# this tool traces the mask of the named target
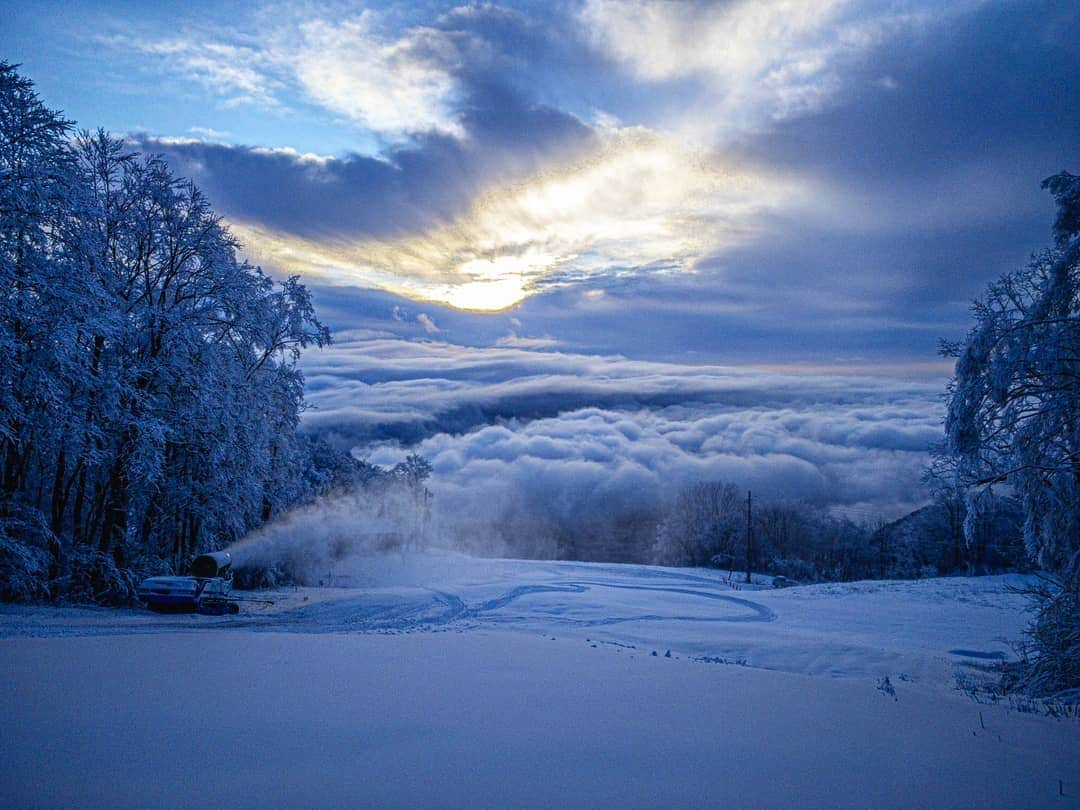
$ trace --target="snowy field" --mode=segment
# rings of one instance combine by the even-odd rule
[[[599,807],[1080,807],[1080,725],[975,703],[955,688],[956,675],[1007,657],[1026,619],[1023,599],[1007,591],[1017,577],[838,584],[776,590],[730,582],[720,572],[595,564],[475,560],[448,554],[372,559],[326,574],[334,586],[260,594],[275,604],[249,603],[238,617],[161,616],[141,611],[7,607],[0,611],[0,714],[0,807],[280,806]]]

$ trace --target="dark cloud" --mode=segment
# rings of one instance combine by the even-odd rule
[[[455,218],[489,184],[532,172],[549,159],[587,147],[593,133],[573,117],[553,109],[531,106],[505,92],[466,112],[472,138],[464,142],[448,136],[418,135],[410,145],[394,148],[377,157],[354,155],[321,160],[287,151],[135,135],[130,139],[143,150],[165,156],[178,174],[194,179],[223,215],[298,236],[321,238],[386,238],[415,233]]]
[[[593,144],[593,131],[574,115],[547,104],[536,82],[526,78],[550,63],[553,49],[564,56],[573,51],[565,37],[558,37],[552,23],[494,6],[463,6],[445,14],[437,28],[451,38],[460,61],[448,69],[460,85],[460,120],[467,137],[461,139],[438,133],[414,133],[406,143],[387,146],[378,156],[350,154],[316,162],[282,150],[134,136],[145,149],[165,155],[180,174],[195,179],[223,214],[297,236],[333,238],[391,237],[412,234],[453,219],[489,186],[534,173],[553,162],[581,152]],[[567,68],[567,57],[553,60]]]
[[[745,159],[820,184],[821,194],[801,210],[782,211],[762,225],[770,237],[725,252],[704,264],[715,271],[715,287],[730,297],[756,307],[724,319],[754,356],[774,351],[796,355],[809,345],[820,358],[849,352],[869,356],[931,357],[938,337],[960,338],[967,329],[970,301],[994,278],[1023,264],[1029,253],[1047,244],[1054,203],[1038,186],[1044,176],[1075,167],[1080,151],[1080,105],[1075,104],[1075,88],[1080,85],[1080,8],[1073,2],[982,3],[963,13],[948,12],[930,25],[907,28],[869,54],[850,79],[851,89],[834,105],[754,134],[732,149]]]
[[[898,233],[945,231],[991,225],[1027,227],[1028,240],[1044,236],[1047,202],[1037,186],[1042,178],[1068,167],[1080,153],[1080,107],[1075,102],[1075,88],[1080,82],[1080,42],[1075,34],[1080,12],[1075,2],[1032,0],[1028,2],[981,3],[964,12],[947,11],[927,25],[908,27],[868,54],[851,78],[852,89],[840,102],[814,114],[787,121],[744,140],[737,150],[751,159],[803,175],[818,177],[867,203],[868,210],[852,219],[850,230],[870,229]]]
[[[892,375],[941,380],[947,375],[936,354],[939,338],[958,338],[967,330],[968,299],[931,300],[911,313],[889,310],[887,301],[854,300],[857,291],[846,289],[836,267],[821,273],[822,295],[800,284],[791,263],[806,261],[794,244],[788,256],[766,257],[749,250],[735,254],[741,261],[688,276],[600,278],[545,290],[506,313],[479,315],[428,302],[415,302],[387,293],[351,287],[314,286],[316,304],[323,319],[334,329],[379,331],[405,339],[424,338],[424,332],[408,320],[425,311],[439,324],[442,339],[461,346],[488,347],[503,345],[538,348],[527,341],[540,339],[546,348],[578,353],[608,355],[624,354],[642,360],[724,364],[828,365],[866,366],[875,363],[889,365]],[[403,320],[393,319],[395,308],[409,316]],[[768,297],[761,294],[761,287],[769,287]],[[905,261],[918,262],[913,253]]]
[[[851,88],[839,102],[813,114],[777,124],[769,132],[757,133],[742,144],[750,154],[767,156],[770,161],[797,168],[814,166],[829,174],[861,183],[948,174],[960,160],[1017,155],[1043,154],[1048,160],[1074,159],[1080,136],[1080,116],[1071,93],[1080,77],[1080,48],[1074,32],[1080,13],[1069,0],[1030,0],[1010,3],[979,3],[967,12],[948,12],[924,25],[905,28],[870,52],[852,75]]]
[[[556,49],[566,53],[568,44],[557,46],[549,23],[493,6],[461,7],[445,15],[438,25],[459,52],[459,63],[447,68],[460,84],[460,121],[467,136],[461,139],[438,133],[413,133],[406,143],[387,145],[379,155],[348,154],[317,162],[286,151],[136,135],[134,139],[148,150],[165,155],[182,175],[195,179],[223,214],[295,235],[322,237],[390,237],[414,233],[454,218],[490,185],[537,172],[550,163],[586,150],[593,142],[593,131],[573,114],[547,104],[535,83],[526,79]]]

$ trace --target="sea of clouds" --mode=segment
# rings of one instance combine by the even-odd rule
[[[472,348],[434,341],[408,341],[386,334],[356,332],[339,335],[334,347],[304,360],[312,409],[305,414],[305,426],[374,463],[388,466],[417,451],[433,463],[434,527],[447,533],[513,520],[567,526],[595,515],[657,508],[687,484],[707,480],[727,480],[767,498],[803,501],[863,520],[892,519],[926,502],[928,495],[919,481],[931,447],[941,437],[942,383],[828,374],[807,370],[796,373],[652,362],[506,347]]]

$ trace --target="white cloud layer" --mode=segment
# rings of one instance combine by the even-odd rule
[[[699,481],[725,480],[769,498],[802,501],[851,511],[860,518],[875,514],[891,520],[926,500],[918,481],[927,458],[922,448],[936,435],[936,416],[910,403],[890,410],[862,405],[732,409],[717,405],[672,406],[655,410],[583,408],[548,418],[486,426],[462,435],[436,434],[416,448],[434,463],[433,487],[439,511],[497,522],[508,504],[530,503],[538,514],[562,519],[660,504],[684,486]]]
[[[815,374],[785,374],[710,366],[690,366],[509,348],[477,349],[366,336],[345,337],[336,347],[305,359],[313,410],[304,416],[306,427],[333,434],[377,463],[394,464],[410,446],[433,461],[437,505],[449,521],[460,514],[497,523],[508,508],[569,516],[590,506],[655,503],[693,481],[722,479],[776,498],[802,499],[867,515],[896,516],[926,500],[919,481],[929,448],[941,435],[938,386]]]

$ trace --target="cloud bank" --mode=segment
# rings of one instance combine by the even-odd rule
[[[390,466],[415,450],[433,462],[434,526],[446,538],[506,536],[508,525],[527,538],[526,553],[536,553],[537,534],[565,530],[605,515],[652,514],[687,484],[708,480],[729,481],[765,497],[804,501],[863,520],[897,517],[927,500],[919,478],[941,430],[940,386],[887,380],[663,363],[512,348],[468,348],[433,342],[420,343],[368,335],[356,335],[305,361],[313,410],[305,415],[305,428],[320,432],[372,462]],[[497,553],[523,553],[511,543]]]

